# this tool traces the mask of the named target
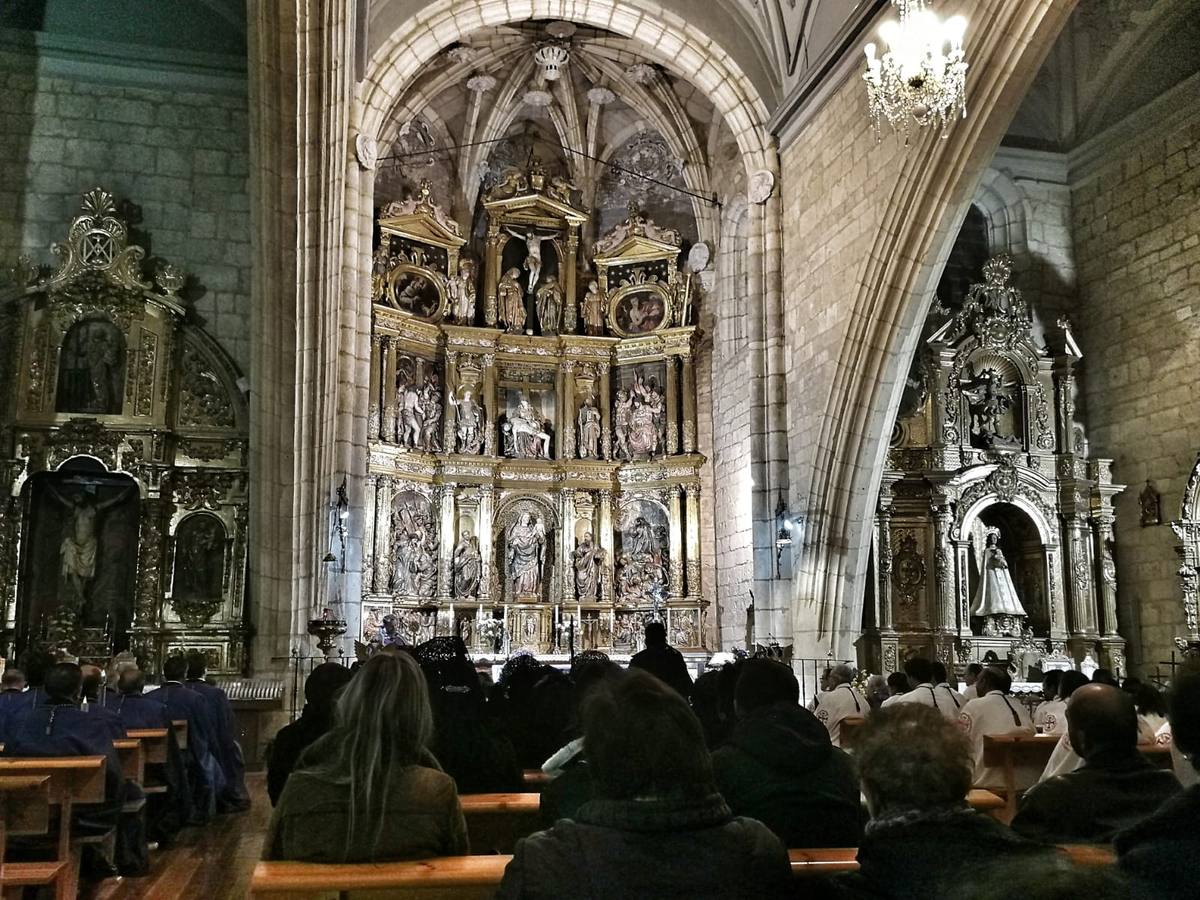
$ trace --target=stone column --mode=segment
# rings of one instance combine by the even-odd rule
[[[1074,404],[1074,388],[1073,365],[1068,359],[1061,357],[1055,360],[1053,371],[1053,387],[1057,413],[1055,417],[1057,428],[1057,452],[1065,454],[1073,454],[1074,450],[1073,430]]]
[[[669,596],[671,600],[681,599],[684,595],[684,568],[682,523],[682,508],[681,504],[682,488],[678,485],[671,485],[668,492],[669,543]]]
[[[459,383],[457,365],[458,353],[454,351],[446,351],[445,360],[443,430],[443,439],[442,448],[447,453],[454,453],[456,449],[456,410],[452,402]]]
[[[890,529],[891,519],[891,506],[878,508],[876,516],[878,585],[876,593],[877,610],[876,621],[881,632],[892,632],[893,589],[892,577],[892,554]]]
[[[371,337],[371,354],[369,392],[368,423],[368,433],[369,439],[380,434],[383,372],[383,336],[373,333]]]
[[[374,566],[375,550],[376,516],[376,507],[379,476],[369,473],[364,480],[363,509],[364,536],[363,541],[363,592],[373,593],[375,589],[375,570]]]
[[[701,583],[701,562],[702,558],[701,541],[701,486],[697,483],[685,485],[686,555],[686,593],[691,600],[700,600],[703,595]]]
[[[612,508],[612,490],[602,488],[599,492],[599,533],[596,537],[600,546],[605,552],[604,570],[601,577],[601,601],[609,605],[613,599],[614,546]]]
[[[611,424],[612,412],[610,364],[605,362],[599,364],[599,403],[601,414],[601,450],[602,458],[606,460],[612,459],[612,429]]]
[[[476,528],[479,539],[481,562],[481,580],[479,592],[480,602],[484,604],[499,602],[501,598],[491,598],[492,573],[495,541],[493,531],[495,488],[490,485],[484,485],[479,488],[479,501]]]
[[[574,377],[575,361],[567,360],[560,365],[559,389],[560,393],[559,408],[562,418],[559,424],[558,459],[563,460],[570,460],[576,457],[575,400],[575,381]]]
[[[453,485],[444,484],[435,487],[435,500],[440,506],[438,573],[437,597],[442,604],[450,604],[452,597],[452,581],[451,574],[455,535],[455,491]]]
[[[562,333],[571,334],[577,332],[577,256],[579,240],[579,226],[569,225],[568,230],[566,249],[566,270],[562,279],[564,292],[563,321]]]
[[[697,447],[696,420],[697,416],[696,405],[696,384],[694,359],[690,347],[681,358],[682,368],[682,402],[683,406],[682,439],[683,445],[681,450],[685,453],[696,453]]]
[[[481,401],[484,405],[483,426],[485,430],[483,451],[486,456],[498,456],[496,444],[499,416],[497,382],[495,368],[495,354],[490,353],[483,356],[484,368],[482,376],[483,386]]]
[[[490,328],[495,328],[497,324],[497,289],[499,277],[501,237],[499,222],[491,222],[488,227],[485,248],[485,277],[483,295],[485,325]]]
[[[391,570],[391,544],[392,540],[390,524],[394,486],[390,477],[382,476],[377,479],[376,492],[374,540],[375,544],[374,559],[374,591],[379,594],[390,592]]]
[[[680,430],[679,425],[678,376],[677,357],[667,356],[665,362],[666,382],[665,386],[666,422],[666,445],[664,450],[667,455],[675,455],[678,451]]]
[[[382,340],[383,371],[382,402],[383,411],[379,436],[381,440],[391,443],[396,441],[397,366],[396,339],[385,336]]]
[[[956,634],[958,629],[958,614],[953,575],[954,567],[950,547],[950,531],[953,511],[949,503],[935,501],[936,505],[932,509],[935,527],[934,566],[933,564],[936,611],[934,618],[934,628],[945,634]]]

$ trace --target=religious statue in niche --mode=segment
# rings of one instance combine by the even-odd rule
[[[410,491],[398,495],[393,503],[391,529],[393,546],[391,590],[398,595],[426,599],[433,597],[436,584],[435,533],[428,501],[420,494]]]
[[[526,324],[526,309],[524,297],[518,280],[520,275],[519,269],[511,268],[501,276],[497,288],[497,297],[501,322],[505,325],[505,330],[511,334],[520,334],[524,332]]]
[[[481,556],[478,541],[470,528],[464,528],[453,553],[452,567],[453,571],[453,594],[456,599],[474,599],[478,596],[481,574]]]
[[[442,397],[437,374],[429,370],[421,379],[409,360],[403,360],[397,378],[398,383],[397,438],[398,443],[411,449],[421,449],[431,453],[439,447],[442,413]]]
[[[1005,383],[1004,377],[993,368],[985,368],[977,375],[963,384],[963,391],[968,401],[971,418],[971,444],[982,449],[1019,446],[1019,441],[1011,426],[1005,423],[1005,415],[1013,406],[1012,386]]]
[[[556,335],[559,330],[559,324],[563,302],[563,292],[556,276],[547,274],[544,284],[536,291],[536,305],[541,335]]]
[[[528,278],[527,291],[528,295],[534,295],[541,277],[543,265],[542,242],[550,239],[550,235],[543,235],[533,228],[529,228],[522,232],[509,226],[506,230],[515,238],[524,242],[526,246],[526,257],[523,265],[525,270],[529,273]]]
[[[606,552],[595,544],[592,532],[584,533],[573,554],[573,565],[575,576],[576,597],[579,602],[597,602],[601,574]]]
[[[983,632],[984,636],[1021,636],[1027,613],[1018,598],[1006,559],[999,545],[1000,533],[997,528],[988,528],[986,535],[986,543],[982,556],[980,581],[970,611],[972,616],[983,618],[985,622]]]
[[[652,605],[660,601],[666,585],[665,555],[662,550],[666,528],[665,521],[659,526],[660,536],[646,514],[651,504],[633,503],[626,510],[624,515],[625,523],[621,530],[621,552],[616,573],[617,603],[636,606]]]
[[[510,457],[532,459],[549,459],[551,437],[544,420],[526,397],[519,393],[517,402],[502,430],[505,455]]]
[[[604,335],[605,319],[605,299],[596,280],[592,280],[589,284],[583,303],[583,318],[584,332],[590,336],[600,336]]]
[[[614,413],[614,432],[617,458],[633,459],[649,457],[665,451],[666,410],[665,398],[654,377],[644,380],[641,372],[635,372],[631,387],[618,390]]]
[[[616,321],[619,328],[626,333],[634,335],[650,333],[661,327],[667,314],[666,304],[658,293],[650,291],[638,291],[626,295],[618,302],[615,314]]]
[[[206,620],[218,609],[222,599],[227,535],[224,525],[214,516],[203,514],[186,516],[180,524],[175,537],[174,574],[172,593],[172,603],[182,618],[195,617]]]
[[[1150,527],[1162,524],[1161,507],[1161,497],[1154,484],[1151,480],[1147,480],[1145,487],[1139,495],[1140,523],[1141,527]]]
[[[457,276],[449,280],[450,308],[454,319],[461,325],[472,325],[475,318],[477,293],[475,267],[474,261],[465,257],[459,260]]]
[[[600,459],[601,423],[601,416],[600,411],[595,405],[594,399],[590,394],[581,406],[577,417],[578,435],[578,451],[581,459]]]
[[[544,575],[546,540],[546,531],[542,521],[529,512],[524,512],[510,525],[505,535],[506,573],[513,598],[535,598],[540,594]]]
[[[481,406],[474,398],[470,388],[463,391],[462,399],[457,401],[451,393],[450,401],[456,412],[456,423],[457,449],[459,453],[470,454],[481,454],[484,439],[483,426],[483,411]]]
[[[411,272],[405,272],[399,276],[393,288],[398,309],[422,318],[430,318],[436,313],[442,302],[437,288],[427,277]]]
[[[137,559],[138,489],[126,478],[59,474],[38,476],[32,496],[32,525],[20,553],[26,564],[27,581],[22,589],[29,601],[27,621],[36,627],[56,626],[69,633],[76,627],[107,627],[111,636],[123,635],[131,612],[133,572]]]
[[[62,413],[84,413],[96,415],[120,414],[122,410],[125,376],[125,343],[123,334],[115,324],[103,319],[88,319],[74,325],[67,333],[62,346],[57,391],[56,411]]]

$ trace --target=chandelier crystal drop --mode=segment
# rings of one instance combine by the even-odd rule
[[[965,81],[968,68],[962,49],[967,20],[956,15],[943,23],[929,8],[929,0],[892,0],[899,10],[899,19],[886,22],[880,27],[880,36],[886,45],[885,53],[878,57],[875,43],[866,44],[867,70],[863,76],[868,88],[869,109],[877,139],[881,139],[881,128],[884,119],[907,140],[913,123],[920,127],[940,125],[943,138],[956,115],[966,117]]]

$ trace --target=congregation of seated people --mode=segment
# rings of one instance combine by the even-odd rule
[[[249,806],[241,749],[236,740],[232,707],[224,691],[205,679],[205,662],[200,655],[169,657],[152,686],[133,654],[119,653],[105,669],[37,649],[25,653],[18,666],[6,666],[0,698],[0,756],[14,760],[69,757],[103,757],[104,801],[72,806],[71,835],[96,838],[82,847],[82,874],[87,880],[148,874],[152,850],[169,847],[187,825],[205,825],[215,814],[245,811]],[[145,729],[156,729],[165,747],[163,760],[146,765],[147,776],[155,781],[155,790],[147,793],[136,779],[126,776],[115,743]],[[8,860],[53,859],[53,841],[48,835],[7,841]],[[186,720],[186,749],[182,749],[173,723]]]
[[[457,637],[383,648],[355,667],[318,666],[307,679],[304,714],[278,734],[268,756],[273,809],[263,859],[334,863],[398,861],[494,852],[489,846],[471,846],[461,796],[521,790],[521,770],[541,771],[541,828],[515,841],[496,896],[507,898],[730,897],[939,898],[1020,894],[1027,897],[1196,897],[1200,891],[1183,860],[1200,847],[1195,817],[1199,802],[1191,756],[1200,746],[1200,672],[1184,672],[1166,697],[1151,686],[1068,672],[1048,678],[1036,711],[1012,693],[1012,675],[1002,666],[973,666],[963,686],[937,662],[914,657],[888,679],[864,679],[847,664],[829,669],[818,694],[804,705],[793,668],[770,658],[744,658],[693,678],[659,626],[649,628],[647,647],[626,669],[597,651],[582,653],[566,672],[523,654],[508,660],[495,685],[478,674]],[[1004,792],[1010,784],[985,751],[989,738],[1039,732],[1067,740],[1072,759],[1016,774],[1015,818],[976,808],[970,800],[979,787]],[[828,877],[793,879],[787,851],[839,848],[857,857],[857,872]],[[1080,866],[1063,848],[1078,844],[1116,851],[1116,864]],[[1174,773],[1146,760],[1146,735],[1178,749]]]

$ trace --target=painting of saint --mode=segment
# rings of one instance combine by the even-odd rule
[[[639,291],[623,297],[616,306],[616,321],[619,329],[628,334],[644,334],[653,332],[663,325],[666,314],[666,308],[661,296],[652,291]]]
[[[122,413],[125,376],[125,343],[123,333],[112,322],[102,319],[89,319],[77,323],[67,332],[62,348],[57,390],[56,411],[63,413],[83,413],[95,415],[113,415]]]

